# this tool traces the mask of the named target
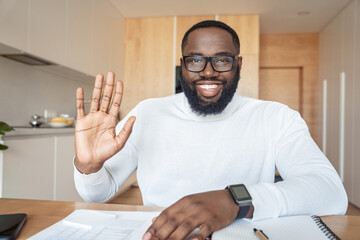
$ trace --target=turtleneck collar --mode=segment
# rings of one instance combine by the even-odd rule
[[[198,121],[216,121],[224,119],[231,115],[240,105],[241,96],[236,94],[234,96],[222,113],[216,114],[207,115],[207,116],[200,115],[196,113],[192,110],[187,98],[184,93],[180,93],[179,101],[179,105],[186,115],[193,120]]]

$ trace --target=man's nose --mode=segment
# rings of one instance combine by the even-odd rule
[[[211,64],[211,61],[208,61],[206,65],[204,70],[200,72],[200,76],[205,77],[203,78],[210,79],[216,77],[218,77],[220,73],[214,70]]]

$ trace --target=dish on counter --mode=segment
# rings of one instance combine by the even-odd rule
[[[49,122],[48,125],[52,127],[59,127],[57,128],[62,127],[68,127],[72,125],[72,124],[57,122]]]
[[[75,118],[65,117],[67,118],[63,117],[53,117],[53,119],[52,117],[48,123],[50,127],[68,127],[73,125],[74,119]]]

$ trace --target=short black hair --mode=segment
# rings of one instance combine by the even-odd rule
[[[231,34],[233,39],[233,43],[236,49],[238,55],[240,52],[240,43],[239,38],[237,34],[231,27],[224,23],[220,21],[210,20],[204,20],[206,21],[202,21],[194,25],[185,33],[183,38],[182,41],[182,46],[181,44],[182,51],[187,43],[188,37],[189,34],[193,31],[199,28],[206,28],[215,27],[220,28],[225,30]]]

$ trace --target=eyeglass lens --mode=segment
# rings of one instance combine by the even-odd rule
[[[210,60],[212,66],[215,71],[223,72],[225,71],[229,71],[232,69],[234,57],[232,56],[215,56],[211,57],[199,56],[187,56],[185,57],[184,58],[184,62],[187,69],[187,70],[195,72],[199,72],[204,70],[208,61]]]

